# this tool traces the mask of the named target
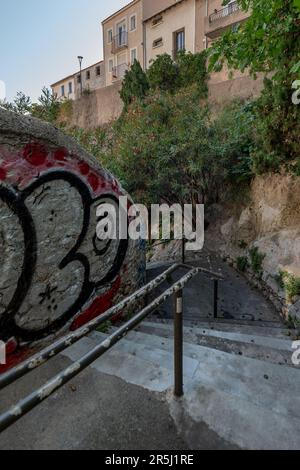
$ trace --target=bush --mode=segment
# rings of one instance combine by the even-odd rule
[[[264,260],[266,256],[265,254],[260,253],[257,247],[253,247],[249,252],[251,264],[251,266],[254,272],[259,275],[262,273],[262,265]]]
[[[166,53],[165,54],[159,55],[151,64],[148,70],[147,74],[150,86],[154,90],[166,91],[174,93],[179,86],[179,69],[172,59],[171,56]]]
[[[249,265],[247,257],[238,257],[237,260],[237,267],[239,271],[244,272],[245,272]]]
[[[146,74],[143,70],[139,62],[136,59],[130,70],[125,72],[121,92],[120,90],[120,95],[125,107],[125,110],[127,110],[128,106],[132,103],[135,98],[142,101],[145,97],[149,89],[149,84],[148,79]]]
[[[285,292],[287,296],[287,301],[292,302],[294,297],[300,295],[300,278],[299,278],[292,274],[284,271],[280,271],[276,278],[277,281],[279,285]]]

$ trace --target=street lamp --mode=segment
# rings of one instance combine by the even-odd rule
[[[78,56],[79,63],[80,67],[80,83],[81,97],[83,93],[82,75],[82,64],[83,58],[82,56]]]

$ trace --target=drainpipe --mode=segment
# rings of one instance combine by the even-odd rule
[[[209,0],[206,0],[206,17],[208,17],[209,9]],[[206,35],[205,36],[205,49],[209,48],[208,47],[208,39]]]
[[[147,63],[146,43],[147,38],[146,37],[146,25],[144,21],[143,22],[143,61],[144,71],[146,71]]]

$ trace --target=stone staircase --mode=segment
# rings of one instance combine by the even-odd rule
[[[280,322],[268,322],[210,321],[186,322],[184,329],[184,370],[185,396],[179,400],[175,400],[171,392],[173,385],[173,326],[170,320],[144,322],[138,329],[129,334],[110,351],[91,366],[102,373],[116,376],[131,384],[138,385],[154,392],[167,392],[167,397],[173,418],[182,435],[192,448],[205,448],[202,429],[204,425],[216,434],[231,447],[250,449],[300,449],[300,370],[291,363],[292,352],[292,341],[296,339],[295,332],[287,329]],[[64,354],[74,361],[108,336],[104,333],[94,332],[69,349]]]

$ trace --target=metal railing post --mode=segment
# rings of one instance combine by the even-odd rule
[[[216,279],[214,279],[214,300],[213,298],[214,306],[214,319],[217,319],[218,317],[218,299],[219,281]]]
[[[174,372],[175,378],[174,395],[179,398],[183,396],[184,392],[183,391],[183,291],[181,288],[175,295],[175,308],[174,331]]]

